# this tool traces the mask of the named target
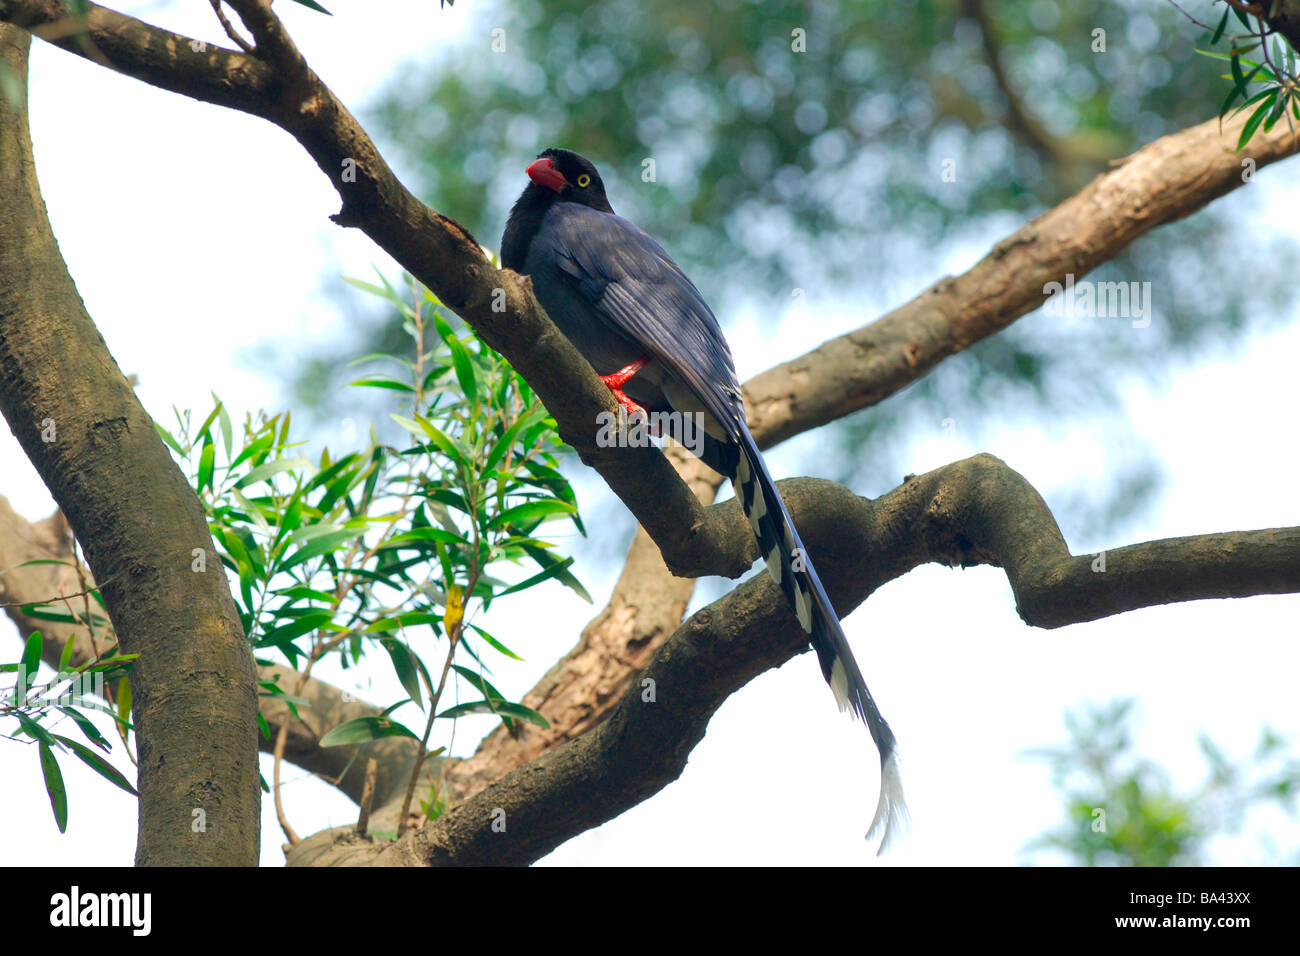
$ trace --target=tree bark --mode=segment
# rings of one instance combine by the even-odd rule
[[[23,87],[19,103],[0,97],[0,395],[0,409],[82,545],[124,652],[140,654],[130,676],[138,753],[139,827],[136,862],[141,865],[255,865],[260,854],[260,795],[256,737],[258,693],[254,663],[199,503],[91,320],[64,265],[47,219],[34,168],[25,102],[29,34],[0,23],[0,58]]]

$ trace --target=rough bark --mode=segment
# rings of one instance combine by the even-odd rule
[[[0,310],[0,409],[82,545],[124,652],[140,654],[131,675],[139,764],[139,829],[136,860],[140,865],[252,865],[260,853],[260,797],[256,742],[257,689],[253,661],[197,498],[171,457],[87,313],[62,260],[50,228],[34,170],[25,104],[0,97]],[[0,58],[25,87],[29,34],[0,23]],[[196,550],[205,554],[206,573],[193,571]]]

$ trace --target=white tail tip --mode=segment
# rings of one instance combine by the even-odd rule
[[[830,685],[840,712],[843,712],[849,708],[850,704],[848,693],[848,682],[847,673],[841,660],[837,655],[833,663]]]
[[[883,837],[876,856],[881,855],[903,836],[909,824],[909,817],[904,798],[897,753],[895,750],[883,764],[879,799],[874,817],[866,836],[869,841],[883,826]]]

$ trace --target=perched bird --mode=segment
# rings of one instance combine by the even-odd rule
[[[600,174],[589,160],[569,150],[550,148],[526,169],[530,181],[510,213],[501,244],[502,265],[531,278],[536,298],[630,413],[703,413],[705,435],[698,455],[711,467],[732,480],[773,579],[783,591],[815,650],[841,711],[849,709],[867,725],[881,757],[881,790],[868,838],[883,827],[882,853],[899,831],[906,816],[894,735],[875,705],[832,606],[747,426],[743,401],[731,354],[716,318],[693,283],[651,236],[612,210]]]

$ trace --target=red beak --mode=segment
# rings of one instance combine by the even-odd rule
[[[527,167],[526,173],[534,183],[547,187],[557,192],[561,191],[566,184],[565,178],[555,167],[553,161],[549,158],[540,158]]]

